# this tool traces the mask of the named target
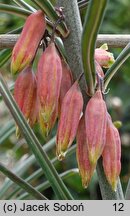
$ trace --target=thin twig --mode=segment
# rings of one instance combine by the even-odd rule
[[[123,34],[121,35],[117,34],[119,35],[113,34],[99,34],[97,40],[97,47],[100,47],[102,44],[107,43],[109,47],[118,48],[124,48],[130,41],[130,36],[129,34],[123,35]],[[9,48],[13,48],[13,47],[18,39],[19,37],[19,35],[17,34],[10,34],[12,35],[5,34],[1,34],[0,37],[0,49]]]

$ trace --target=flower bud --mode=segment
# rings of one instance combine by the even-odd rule
[[[20,73],[15,83],[14,93],[14,97],[20,109],[32,127],[36,121],[36,115],[33,115],[31,114],[35,112],[36,94],[37,88],[36,79],[34,74],[32,71],[32,70],[31,66],[28,66],[27,68]]]
[[[60,160],[64,159],[67,149],[68,149],[74,140],[75,138],[79,122],[83,106],[83,100],[81,92],[79,88],[78,82],[76,81],[69,90],[66,94],[63,100],[63,102],[61,108],[61,112],[58,126],[56,142],[57,146],[56,145],[56,150],[59,161]]]
[[[111,118],[108,113],[107,129],[106,132],[106,141],[104,149],[102,154],[103,160],[103,165],[105,174],[108,181],[114,191],[116,191],[117,183],[118,178],[120,173],[121,167],[121,142],[119,133],[117,129],[112,122]]]
[[[76,153],[78,165],[80,173],[82,180],[82,184],[84,188],[88,188],[87,187],[92,177],[95,167],[95,165],[91,164],[89,160],[87,145],[86,135],[85,124],[85,119],[83,115],[82,118],[80,120],[79,124],[76,139],[77,137],[77,146]]]
[[[50,131],[53,127],[55,123],[56,119],[58,115],[58,102],[60,91],[62,75],[62,70],[61,61],[59,56],[57,53],[54,43],[51,43],[46,49],[43,53],[39,61],[38,66],[37,80],[38,84],[38,94],[40,105],[39,115],[40,125],[44,136],[47,137]]]
[[[16,73],[21,71],[22,70],[28,65],[31,63],[35,55],[39,44],[44,34],[46,26],[45,17],[42,11],[40,10],[30,15],[27,19],[24,26],[21,34],[17,42],[14,47],[12,54],[11,69],[12,73]]]
[[[114,58],[113,53],[111,53],[107,51],[108,49],[107,44],[105,44],[99,48],[95,49],[95,60],[99,63],[101,67],[108,68],[110,68],[113,63],[115,62]]]
[[[72,76],[71,71],[68,64],[63,60],[62,61],[62,75],[61,86],[59,100],[59,114],[60,116],[61,107],[63,100],[63,99],[65,95],[72,85]]]
[[[101,90],[97,90],[93,97],[90,99],[87,105],[85,113],[85,117],[86,135],[88,149],[89,159],[92,164],[96,164],[98,159],[101,155],[105,144],[106,138],[106,134],[107,116],[107,110],[106,105],[102,97],[102,95]]]

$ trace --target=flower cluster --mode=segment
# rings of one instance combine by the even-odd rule
[[[77,139],[77,156],[78,164],[80,172],[82,179],[83,187],[87,187],[90,181],[97,164],[98,159],[102,156],[103,162],[103,166],[106,177],[113,190],[116,190],[117,181],[120,173],[121,167],[121,161],[120,163],[121,155],[121,144],[119,132],[112,122],[111,118],[107,111],[107,108],[102,96],[101,90],[97,90],[94,95],[89,101],[86,108],[85,112],[82,117],[79,124],[78,128]]]
[[[40,42],[43,37],[46,27],[45,15],[40,10],[35,13],[31,14],[27,19],[19,39],[14,47],[12,55],[11,69],[13,73],[21,72],[18,76],[15,83],[14,96],[18,105],[31,127],[37,122],[39,122],[44,138],[45,136],[46,138],[54,126],[57,119],[59,118],[56,141],[56,153],[59,160],[64,159],[67,150],[72,144],[75,138],[77,139],[77,157],[78,165],[82,180],[83,186],[87,188],[95,169],[98,160],[102,155],[104,171],[108,180],[114,191],[116,188],[117,180],[120,173],[121,166],[120,162],[121,152],[121,148],[120,137],[118,131],[113,124],[110,115],[108,114],[106,104],[103,98],[102,90],[98,84],[98,79],[97,82],[97,89],[95,93],[88,102],[85,112],[83,114],[83,99],[79,84],[80,78],[74,82],[72,76],[69,66],[62,58],[56,48],[54,41],[50,41],[50,42],[45,50],[42,54],[39,60],[36,75],[32,69],[32,64],[34,59]],[[103,46],[95,50],[95,67],[99,78],[103,78],[104,75],[102,67],[109,68],[114,61],[113,55],[107,51],[107,46],[103,44]]]

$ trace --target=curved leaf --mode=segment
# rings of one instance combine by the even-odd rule
[[[3,128],[2,129],[0,132],[0,145],[7,139],[11,136],[9,135],[11,135],[15,132],[15,128],[14,123],[15,122],[11,121]]]
[[[16,174],[19,174],[21,176],[25,175],[24,174],[30,166],[31,165],[36,161],[33,155],[28,158],[22,163],[22,167],[18,165],[17,170],[15,170]],[[36,180],[37,178],[42,176],[44,173],[42,169],[43,168],[40,168],[37,170],[31,175],[25,179],[27,182],[31,182]],[[8,180],[5,181],[7,182],[5,182],[2,190],[0,190],[0,198],[2,198],[4,194],[9,188],[13,187],[14,183],[12,181]],[[73,146],[69,148],[67,153],[66,158],[70,156],[74,153],[75,153],[76,147],[76,145]],[[20,191],[20,188],[18,187],[15,188],[17,189],[13,191],[13,193],[6,197],[6,199],[10,199],[13,195],[19,191]],[[52,144],[50,140],[43,148],[44,148],[44,150],[48,151],[49,149],[49,147],[51,147],[53,143]],[[55,167],[59,162],[57,159],[57,157],[56,157],[50,161],[52,162],[50,163],[54,164]]]
[[[37,170],[24,180],[28,181],[26,182],[31,182],[36,180],[36,179],[40,177],[44,174],[42,168],[40,168]],[[3,194],[10,188],[14,185],[10,180],[8,181],[6,181],[4,185],[4,186],[6,190],[2,191],[1,189],[0,191],[0,198],[2,198]],[[29,168],[31,164],[31,162],[35,162],[35,160],[34,156],[29,156],[31,157],[27,159],[23,162],[23,166],[24,168],[26,164],[28,169]],[[66,158],[70,156],[74,153],[75,153],[76,147],[76,145],[72,145],[74,146],[70,147],[70,150],[69,148],[66,156]],[[13,193],[6,197],[6,199],[10,199],[14,194],[20,191],[20,189],[21,188],[17,187],[16,188],[13,192]],[[50,163],[54,164],[55,167],[59,162],[57,159],[57,157],[56,157],[50,161],[52,162]],[[22,174],[18,172],[21,175],[23,175],[27,169],[23,170],[22,168]],[[47,146],[45,147],[48,148],[48,144],[50,143],[48,143],[43,147]],[[21,167],[17,167],[19,168],[20,171],[21,169]],[[48,150],[47,148],[46,150]],[[34,157],[34,161],[33,159]]]
[[[11,56],[12,50],[10,49],[5,49],[1,51],[0,52],[0,68],[8,61]]]
[[[109,83],[115,74],[118,70],[123,64],[130,56],[130,43],[127,43],[129,44],[125,47],[117,58],[113,65],[108,69],[105,75],[104,80],[105,84],[104,82],[104,90],[106,89]]]
[[[16,166],[13,168],[13,172],[17,174],[18,175],[23,177],[24,175],[30,167],[31,166],[35,163],[36,163],[36,159],[34,155],[29,156],[26,160],[24,160],[21,165],[21,162],[17,162]],[[0,198],[1,200],[8,189],[14,186],[14,183],[8,179],[6,179],[1,189],[0,190]],[[55,137],[53,138],[43,146],[44,151],[48,152],[46,151],[48,151],[54,146],[55,142]],[[41,168],[42,172],[43,174],[43,171]]]
[[[84,0],[82,0],[78,2],[78,6],[80,10],[84,9],[85,8],[89,5],[90,1]]]
[[[62,41],[60,37],[56,37],[55,40],[56,46],[57,46],[60,53],[62,57],[63,57],[66,61],[67,57],[66,53],[65,48]]]
[[[89,5],[88,8],[83,28],[82,39],[82,58],[83,62],[84,70],[85,75],[88,88],[88,93],[91,97],[94,93],[95,87],[95,70],[94,57],[96,42],[98,32],[104,16],[105,10],[108,0],[101,0],[99,1],[95,0],[91,0]]]
[[[22,188],[28,192],[30,194],[37,199],[44,200],[48,199],[40,193],[29,184],[24,181],[24,180],[17,176],[8,169],[3,165],[0,163],[0,170],[3,174],[4,172],[4,175],[8,176],[8,177]]]
[[[0,10],[1,12],[5,12],[11,14],[13,14],[19,16],[23,18],[27,18],[27,15],[28,17],[31,13],[31,11],[18,7],[13,6],[5,4],[0,4]]]
[[[63,173],[59,175],[62,179],[62,180],[66,181],[65,180],[73,176],[77,175],[77,173],[79,173],[78,169],[72,169],[70,170],[65,171],[67,172],[63,172]],[[50,185],[49,181],[45,181],[47,182],[44,182],[36,187],[34,188],[40,192],[41,192],[45,190],[50,187]],[[29,193],[24,193],[18,197],[17,198],[18,200],[22,200],[30,198],[29,197]]]
[[[23,0],[13,0],[17,5],[33,12],[35,12],[37,10],[28,4]]]

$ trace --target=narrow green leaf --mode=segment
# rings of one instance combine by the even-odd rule
[[[57,46],[60,53],[62,57],[66,60],[67,60],[67,56],[66,53],[65,48],[61,39],[62,38],[56,37],[55,40],[56,46]]]
[[[51,3],[50,1],[46,0],[34,0],[31,2],[35,3],[36,7],[37,6],[45,12],[47,16],[51,19],[51,21],[55,23],[59,18],[58,14],[56,13],[55,9]],[[62,22],[57,26],[57,30],[59,30],[59,31],[63,37],[67,37],[69,33],[69,32],[67,28],[65,23],[63,22]]]
[[[8,32],[5,34],[14,34],[21,33],[23,26],[21,26]]]
[[[0,131],[0,145],[7,139],[11,136],[9,135],[11,135],[15,132],[15,128],[14,123],[15,122],[11,121]]]
[[[82,40],[82,58],[83,62],[84,70],[85,75],[88,88],[88,93],[91,97],[94,93],[95,87],[95,69],[94,56],[96,44],[97,35],[104,16],[105,10],[108,0],[101,0],[99,1],[95,0],[91,0],[86,14],[84,23],[83,27]]]
[[[30,185],[31,184],[26,183],[24,180],[17,176],[8,169],[3,165],[0,163],[0,170],[3,174],[4,172],[4,175],[8,176],[8,177],[22,188],[34,197],[34,198],[42,200],[44,200],[48,199],[44,196]]]
[[[72,169],[65,172],[61,174],[60,173],[60,177],[63,178],[61,179],[65,181],[67,179],[76,175],[78,174],[76,173],[79,173],[78,169],[74,168],[76,169]],[[49,181],[47,181],[41,184],[34,188],[38,191],[41,192],[49,188],[50,186],[50,185]],[[21,200],[28,199],[30,195],[29,193],[24,193],[18,197],[16,198],[19,200]]]
[[[11,56],[12,50],[10,49],[5,49],[1,51],[0,52],[0,68],[8,61]]]
[[[28,144],[36,158],[38,163],[39,163],[43,170],[43,171],[46,170],[45,174],[51,185],[55,193],[59,199],[72,199],[72,197],[68,190],[59,176],[56,170],[52,164],[51,163],[47,155],[43,150],[42,147],[39,142],[34,133],[31,129],[26,120],[19,109],[16,103],[4,81],[2,76],[0,73],[0,92],[3,97],[6,104],[13,116],[16,122]]]
[[[10,85],[9,88],[9,89],[11,93],[14,89],[14,83]],[[0,96],[0,101],[3,99],[1,95]]]
[[[37,10],[28,4],[28,3],[23,0],[13,0],[17,5],[33,12],[35,12]]]
[[[38,178],[42,176],[44,174],[42,169],[40,168],[37,170],[31,175],[25,179],[26,182],[30,182],[34,181]],[[68,151],[66,157],[66,158],[70,156],[74,153],[75,153],[76,145],[73,146],[69,148],[71,149],[68,149]],[[10,195],[5,198],[8,199],[12,198],[12,196],[13,196],[18,192],[22,190],[18,187],[16,187],[16,188]],[[51,163],[55,165],[55,166],[60,162],[56,159],[58,158],[56,156],[55,158],[51,160]],[[10,184],[10,188],[14,185],[12,184]],[[26,161],[25,159],[25,165],[26,163],[27,159]],[[7,188],[8,190],[9,188],[9,187]]]
[[[0,11],[5,12],[10,14],[14,14],[25,19],[33,12],[35,11],[33,10],[29,11],[29,10],[24,9],[20,7],[11,6],[4,4],[0,4]],[[51,21],[49,21],[46,17],[47,27],[47,29],[51,34],[53,30],[53,25]],[[19,28],[8,33],[11,34],[16,33],[20,33],[22,29],[22,27]],[[56,29],[56,35],[59,35],[59,33]]]
[[[130,200],[130,180],[129,178],[128,184],[126,189],[125,198],[126,200]]]
[[[30,11],[22,8],[9,5],[5,4],[0,4],[0,10],[1,12],[5,12],[11,14],[13,14],[19,16],[23,18],[27,18],[27,16],[28,16],[32,13]]]
[[[15,171],[16,174],[22,175],[28,170],[24,168],[26,167],[29,168],[30,166],[31,165],[36,161],[33,155],[31,156],[24,161],[23,162],[22,167],[18,165],[18,169],[16,170]],[[43,175],[44,175],[42,168],[40,168],[37,170],[24,180],[27,182],[31,182],[35,181],[35,180]],[[0,191],[0,198],[2,198],[5,193],[8,194],[7,191],[8,189],[13,187],[14,185],[14,183],[9,180],[7,180]],[[74,152],[75,154],[76,146],[77,145],[73,145],[73,146],[69,148],[67,153],[66,158],[71,156]],[[8,199],[13,198],[11,197],[15,195],[15,193],[16,193],[20,191],[21,190],[20,187],[16,187],[16,188],[10,195],[5,198]],[[53,163],[54,165],[55,166],[60,162],[56,159],[58,158],[56,157],[51,160],[52,165]],[[51,147],[51,144],[49,140],[49,143],[48,143],[43,147],[46,151],[50,149],[47,147]],[[22,173],[18,171],[21,171],[22,169]]]
[[[90,1],[84,0],[82,0],[78,2],[78,6],[80,10],[84,9],[85,8],[89,5]]]
[[[104,80],[105,84],[104,85],[104,90],[106,89],[109,83],[115,74],[118,70],[123,64],[130,56],[130,43],[127,43],[129,44],[125,47],[117,58],[113,65],[108,69],[105,75]]]
[[[13,170],[13,172],[17,174],[19,176],[24,176],[24,175],[31,166],[35,163],[36,163],[36,159],[34,155],[29,156],[26,160],[25,159],[22,163],[22,164],[18,162],[17,163]],[[6,179],[4,183],[2,188],[0,190],[0,199],[2,199],[5,193],[6,193],[8,189],[14,186],[14,183],[8,179]],[[53,149],[53,147],[55,143],[55,137],[53,138],[43,146],[44,151],[46,151],[46,152],[50,150],[52,147]],[[43,169],[42,172],[43,174]]]

